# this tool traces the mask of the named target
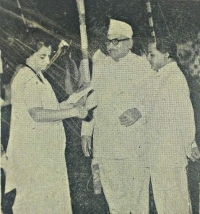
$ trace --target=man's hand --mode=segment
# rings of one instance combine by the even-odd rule
[[[83,152],[86,157],[90,157],[92,152],[91,145],[92,141],[92,137],[90,136],[88,136],[84,135],[83,137],[82,135],[81,142]]]
[[[134,124],[138,119],[142,117],[142,116],[138,109],[134,108],[133,109],[129,109],[124,112],[119,118],[121,125],[128,126],[130,126]]]
[[[200,159],[200,152],[198,148],[199,147],[195,147],[191,149],[191,155],[190,160],[194,162],[199,159]]]

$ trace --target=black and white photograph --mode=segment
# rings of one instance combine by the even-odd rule
[[[1,108],[1,214],[200,214],[200,0],[0,0],[0,60]]]

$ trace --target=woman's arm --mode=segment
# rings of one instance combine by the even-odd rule
[[[75,106],[75,107],[67,109],[57,110],[44,109],[40,107],[35,107],[30,109],[29,112],[29,113],[35,122],[52,122],[60,120],[67,118],[74,117],[78,117],[82,119],[86,117],[87,115],[87,111],[85,107],[81,106]]]

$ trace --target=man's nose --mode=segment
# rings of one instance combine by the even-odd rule
[[[195,66],[199,66],[200,64],[200,55],[198,55],[195,57],[194,64]]]
[[[109,50],[116,49],[116,45],[115,45],[111,42],[110,42],[107,47],[108,49]]]
[[[150,61],[151,59],[151,57],[149,53],[146,55],[147,60]]]
[[[47,57],[46,56],[45,61],[48,65],[50,63],[50,59],[51,58]]]

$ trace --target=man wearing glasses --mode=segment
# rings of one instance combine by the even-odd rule
[[[99,164],[100,174],[103,190],[109,206],[111,214],[126,214],[134,213],[134,206],[138,192],[134,186],[134,176],[138,165],[138,161],[142,162],[143,155],[140,150],[140,146],[144,140],[144,132],[143,127],[145,122],[140,113],[134,106],[137,106],[138,95],[144,79],[152,73],[149,63],[142,58],[134,54],[130,51],[133,45],[133,41],[132,37],[133,33],[131,26],[124,22],[111,19],[106,42],[108,56],[100,54],[102,56],[93,61],[93,69],[92,84],[94,91],[88,98],[87,105],[97,105],[94,114],[93,120],[89,122],[83,122],[82,129],[82,146],[85,156],[89,157],[91,153],[91,140],[93,134],[93,161]]]

